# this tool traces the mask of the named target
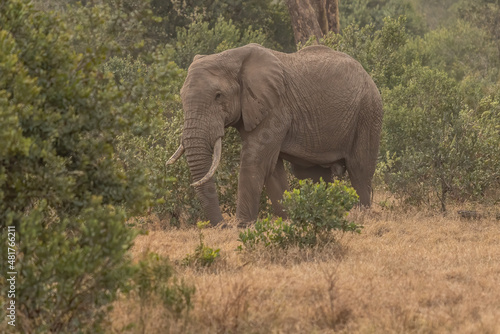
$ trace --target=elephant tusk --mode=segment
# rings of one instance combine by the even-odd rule
[[[185,151],[185,149],[182,143],[181,143],[176,151],[166,163],[166,166],[170,165],[176,162],[182,155]]]
[[[213,155],[213,160],[210,169],[204,177],[198,181],[191,184],[191,185],[195,187],[200,186],[207,182],[208,180],[212,178],[219,164],[221,156],[222,144],[220,136],[215,143]]]

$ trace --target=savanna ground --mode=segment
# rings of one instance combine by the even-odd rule
[[[186,255],[193,252],[199,242],[197,229],[191,228],[164,228],[164,224],[157,220],[147,225],[148,234],[137,237],[135,244],[131,251],[134,259],[140,259],[147,251],[169,257],[174,265],[178,279],[195,285],[194,308],[177,320],[158,302],[151,300],[141,306],[133,297],[115,302],[111,318],[112,332],[149,333],[430,333],[500,333],[500,222],[497,217],[497,208],[482,208],[483,218],[472,220],[464,219],[457,214],[457,208],[450,209],[447,215],[424,210],[414,209],[404,212],[400,209],[385,210],[376,204],[370,211],[352,211],[350,217],[354,221],[365,226],[361,234],[337,234],[338,242],[311,249],[268,250],[264,249],[248,252],[237,252],[239,229],[208,229],[203,231],[206,245],[220,249],[220,256],[211,267],[185,266],[181,264]]]

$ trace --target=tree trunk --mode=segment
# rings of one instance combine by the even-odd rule
[[[326,5],[325,6],[328,19],[328,31],[331,31],[337,34],[340,32],[339,10],[339,0],[324,0],[326,1]]]
[[[317,40],[325,35],[330,31],[337,33],[339,32],[339,15],[338,0],[287,0],[286,2],[289,11],[295,38],[295,42],[304,44],[311,36],[315,36]]]
[[[312,36],[320,37],[323,35],[317,16],[316,12],[311,4],[315,0],[287,0],[287,4],[290,15],[292,25],[296,44],[300,42],[303,44]]]

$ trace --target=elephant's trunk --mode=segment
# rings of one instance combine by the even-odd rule
[[[221,138],[217,138],[214,148],[211,167],[210,168],[206,175],[200,180],[193,183],[192,186],[196,186],[194,187],[200,186],[204,184],[208,181],[211,180],[219,164],[221,156],[222,145]]]
[[[183,137],[183,143],[188,164],[196,192],[204,210],[207,219],[214,225],[223,220],[219,205],[218,197],[213,176],[218,163],[218,159],[220,159],[221,143],[221,138],[216,139],[216,144],[212,153],[212,148],[209,142],[209,136],[203,137],[204,130],[194,127],[190,127],[186,122]]]

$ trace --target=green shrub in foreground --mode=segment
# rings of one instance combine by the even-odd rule
[[[183,260],[183,264],[187,266],[194,264],[200,265],[201,266],[208,267],[213,264],[215,260],[219,257],[219,253],[220,249],[214,249],[206,245],[203,240],[204,236],[202,230],[210,224],[207,220],[203,222],[198,222],[197,226],[199,233],[199,243],[195,250],[194,254],[188,254]]]
[[[250,249],[260,244],[266,247],[275,247],[286,248],[292,245],[297,245],[301,247],[308,247],[316,245],[320,241],[328,241],[331,237],[329,233],[334,230],[345,232],[360,232],[361,226],[347,220],[348,211],[352,209],[358,201],[358,197],[354,189],[337,180],[332,183],[326,183],[321,179],[319,183],[314,183],[310,180],[303,180],[299,182],[299,188],[284,193],[282,202],[290,220],[284,221],[280,218],[273,220],[269,217],[256,222],[255,226],[240,233],[239,239],[242,243],[240,250],[244,247]]]
[[[136,269],[130,260],[129,250],[136,234],[124,224],[128,216],[143,213],[152,197],[141,173],[127,170],[116,154],[116,138],[119,134],[132,131],[136,120],[144,118],[139,105],[142,96],[139,83],[130,89],[134,95],[118,88],[110,73],[101,71],[101,67],[111,45],[98,43],[85,49],[84,53],[74,52],[74,46],[85,33],[68,27],[68,23],[55,13],[36,11],[28,0],[0,1],[0,243],[6,247],[7,225],[16,229],[16,260],[14,270],[7,267],[7,248],[2,248],[0,267],[2,273],[16,271],[16,328],[23,333],[99,333],[103,332],[113,302],[120,292],[129,292],[131,278]],[[100,27],[99,22],[106,22],[105,11],[90,11],[96,30]],[[0,296],[0,319],[6,319],[5,306],[10,301],[6,293]],[[0,290],[5,291],[8,276],[0,275]],[[6,321],[1,321],[0,332],[9,332]]]

